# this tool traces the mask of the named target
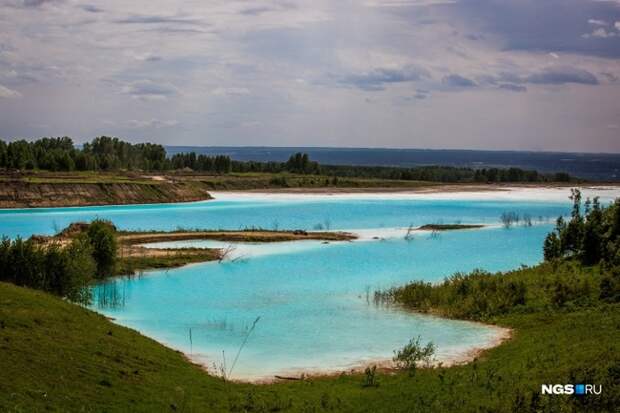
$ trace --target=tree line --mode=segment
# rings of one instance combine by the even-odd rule
[[[193,152],[179,153],[168,157],[165,149],[162,145],[150,143],[131,144],[114,137],[100,136],[80,147],[76,147],[70,137],[42,138],[34,141],[18,140],[8,143],[0,139],[0,169],[18,170],[77,171],[119,171],[123,170],[160,171],[187,170],[219,174],[256,172],[261,173],[288,173],[345,177],[455,183],[460,182],[568,182],[576,180],[566,173],[542,174],[534,170],[525,170],[518,168],[484,168],[478,169],[463,167],[437,166],[401,167],[340,165],[322,165],[309,159],[306,153],[295,153],[285,162],[236,161],[225,155],[210,156]]]

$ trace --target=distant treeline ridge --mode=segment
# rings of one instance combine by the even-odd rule
[[[576,180],[566,173],[543,174],[533,170],[525,170],[518,168],[491,168],[479,169],[460,167],[436,166],[422,166],[410,168],[378,166],[322,165],[310,160],[307,154],[297,153],[292,155],[287,162],[236,161],[225,155],[209,156],[192,152],[175,154],[169,158],[163,145],[148,143],[132,144],[116,138],[102,136],[94,139],[77,149],[70,137],[50,138],[43,138],[33,141],[19,140],[7,143],[0,139],[0,169],[64,171],[109,171],[130,170],[157,171],[188,170],[221,174],[251,172],[277,173],[284,172],[304,174],[317,174],[340,177],[431,181],[436,182],[568,182]]]

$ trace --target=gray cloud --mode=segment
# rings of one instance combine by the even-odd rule
[[[620,8],[617,1],[551,0],[540,1],[470,0],[456,3],[452,6],[445,6],[444,9],[449,11],[454,17],[464,18],[473,24],[481,25],[480,30],[498,35],[503,41],[505,50],[520,50],[554,52],[568,52],[609,57],[620,57],[620,42],[610,42],[603,38],[583,38],[582,34],[592,32],[592,26],[609,21],[620,21]]]
[[[385,68],[377,68],[365,73],[353,74],[346,75],[338,80],[338,83],[342,85],[351,86],[368,91],[377,91],[384,90],[387,84],[391,84],[416,81],[429,76],[428,72],[424,69],[411,66],[407,66],[399,69]]]
[[[500,84],[498,87],[505,90],[516,92],[525,92],[528,90],[525,86],[508,83],[504,83],[506,84]]]
[[[476,82],[470,79],[457,74],[450,74],[452,75],[445,76],[442,80],[442,84],[443,84],[449,87],[458,88],[469,88],[477,86]]]
[[[257,16],[262,14],[276,10],[276,9],[272,7],[263,6],[259,6],[257,7],[249,7],[241,10],[239,13],[243,15]]]
[[[136,98],[151,100],[164,99],[178,94],[178,90],[175,86],[168,83],[157,83],[151,80],[139,80],[123,87],[122,92]]]
[[[596,76],[585,70],[572,67],[550,67],[527,77],[526,81],[529,83],[538,84],[542,84],[559,85],[571,83],[589,85],[598,85],[599,82]]]
[[[201,25],[202,23],[196,19],[174,16],[150,15],[133,15],[128,17],[121,19],[116,20],[116,23],[123,24],[143,24],[147,25],[152,24],[170,24],[193,25]]]
[[[37,8],[47,4],[56,3],[61,3],[65,0],[15,0],[9,1],[7,3],[8,6],[18,8]]]
[[[84,4],[86,5],[80,5],[79,7],[83,10],[87,12],[94,13],[100,13],[104,12],[104,10],[94,5],[88,4]]]
[[[0,52],[0,135],[5,137],[63,133],[82,141],[103,133],[165,143],[227,145],[307,145],[342,146],[447,147],[620,151],[617,131],[605,126],[618,124],[617,98],[620,93],[620,7],[617,2],[578,0],[478,0],[440,1],[416,0],[372,0],[361,2],[314,2],[310,0],[287,0],[185,2],[178,6],[143,0],[129,2],[78,0],[0,0],[3,7]],[[48,130],[35,129],[33,125],[47,125]]]

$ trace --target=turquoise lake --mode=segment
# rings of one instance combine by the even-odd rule
[[[423,342],[432,341],[437,345],[439,359],[457,358],[474,348],[488,346],[496,338],[497,330],[483,325],[412,314],[399,309],[374,305],[373,291],[400,285],[413,280],[438,281],[458,271],[464,272],[479,268],[491,271],[507,270],[540,262],[542,258],[542,242],[557,216],[570,213],[569,200],[545,201],[533,193],[531,199],[505,200],[486,196],[479,199],[425,199],[421,197],[302,197],[225,196],[220,200],[185,204],[8,210],[0,211],[1,232],[10,237],[52,233],[72,222],[89,220],[98,217],[112,220],[119,228],[172,230],[178,228],[233,229],[257,227],[287,229],[319,229],[359,231],[362,239],[351,242],[324,243],[315,241],[252,245],[235,245],[231,260],[193,265],[166,271],[151,271],[133,278],[119,278],[94,287],[93,309],[189,355],[194,360],[210,368],[221,366],[224,356],[229,369],[249,328],[260,317],[232,372],[232,379],[260,379],[279,374],[341,370],[373,361],[388,359],[412,337],[421,336]],[[438,235],[427,232],[415,232],[412,240],[405,240],[406,228],[411,225],[454,222],[488,224],[485,229],[444,232]],[[509,211],[531,216],[534,224],[506,229],[499,225],[500,214]],[[185,241],[167,245],[220,246],[210,241]]]

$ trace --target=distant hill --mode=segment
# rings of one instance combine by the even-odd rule
[[[565,172],[580,178],[599,181],[620,181],[620,154],[565,153],[553,152],[491,151],[467,150],[384,149],[372,148],[330,148],[308,147],[210,147],[188,146],[166,146],[166,150],[170,156],[176,153],[193,151],[199,154],[218,155],[229,155],[233,160],[246,161],[286,161],[292,153],[299,152],[307,153],[311,159],[321,164],[342,165],[387,166],[408,167],[430,165],[457,166],[479,168],[500,167],[516,167],[524,169],[534,169],[540,172]]]

